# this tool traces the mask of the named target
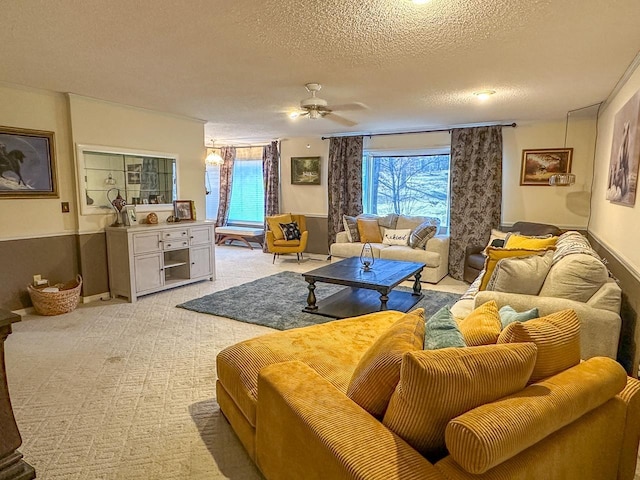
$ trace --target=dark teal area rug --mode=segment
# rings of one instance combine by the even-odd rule
[[[332,318],[306,313],[301,310],[307,305],[307,284],[301,274],[285,271],[244,284],[188,301],[176,306],[192,311],[230,318],[238,321],[266,326],[279,330],[284,330],[323,323],[333,320]],[[425,308],[425,318],[428,318],[445,305],[452,305],[460,298],[460,294],[423,290],[424,298],[413,308]],[[321,283],[317,283],[315,293],[319,301],[345,288],[344,286]],[[401,290],[412,291],[406,287],[396,287]]]

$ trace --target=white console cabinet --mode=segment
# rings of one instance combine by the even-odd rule
[[[172,224],[144,225],[125,227],[107,227],[106,232],[110,293],[112,297],[123,296],[133,303],[140,296],[207,279],[214,280],[215,270],[214,224],[209,222],[185,222]]]

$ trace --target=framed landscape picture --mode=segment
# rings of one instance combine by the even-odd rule
[[[554,149],[539,149],[523,150],[520,185],[549,186],[549,178],[553,175],[571,173],[571,167],[573,148],[558,148]]]
[[[321,164],[320,157],[291,157],[291,185],[320,185],[321,173]]]
[[[54,132],[0,126],[0,198],[45,198],[49,197],[58,198],[55,158],[55,147]]]

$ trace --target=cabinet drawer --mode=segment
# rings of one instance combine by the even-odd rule
[[[161,237],[160,232],[149,232],[147,233],[137,233],[133,235],[133,253],[137,254],[161,251]]]
[[[168,251],[166,250],[171,250],[187,248],[189,246],[189,242],[187,238],[181,239],[183,238],[177,238],[174,240],[165,240],[163,243],[163,250]]]
[[[176,229],[174,230],[166,230],[162,231],[162,238],[164,241],[184,239],[188,239],[188,233],[187,229]]]
[[[211,227],[196,227],[190,229],[190,245],[211,244],[212,240],[211,231],[212,231]]]

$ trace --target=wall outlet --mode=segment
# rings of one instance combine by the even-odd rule
[[[61,202],[61,209],[62,213],[69,213],[70,211],[70,207],[69,202]]]

